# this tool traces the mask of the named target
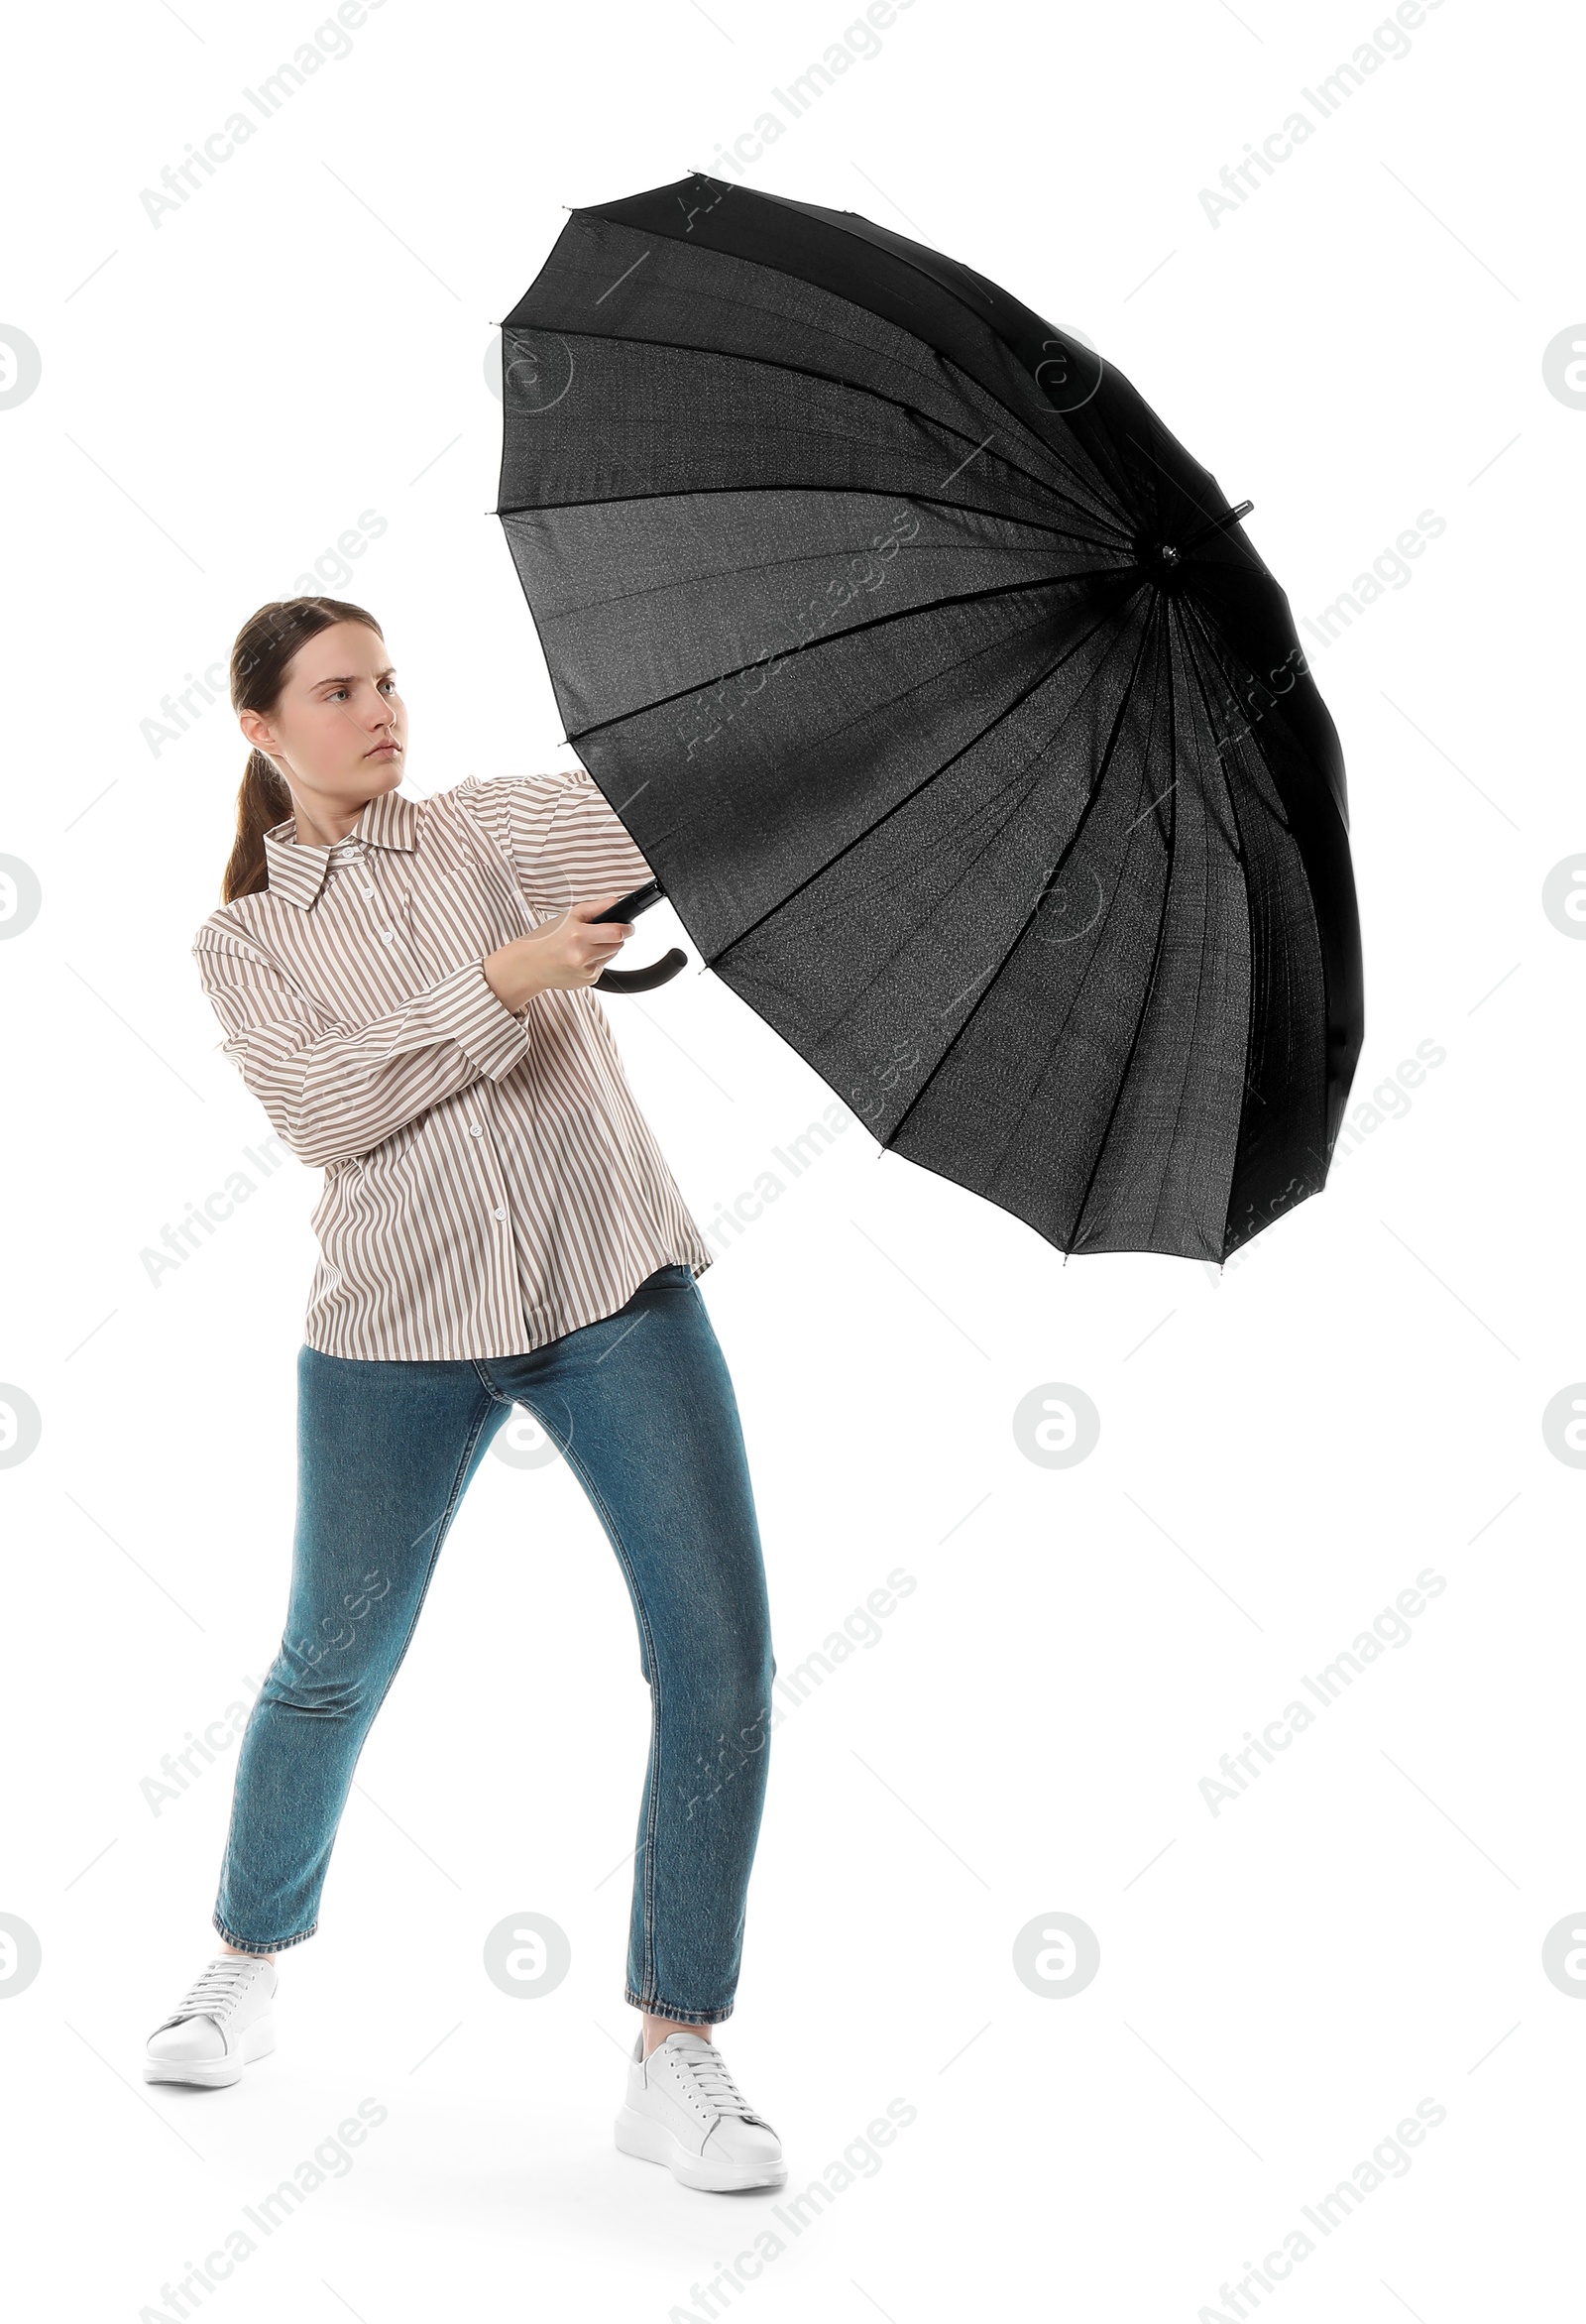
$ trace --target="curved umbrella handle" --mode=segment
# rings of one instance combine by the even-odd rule
[[[687,955],[673,946],[655,961],[641,968],[625,971],[608,967],[594,982],[594,989],[624,993],[650,990],[671,980],[687,966]],[[664,895],[660,880],[652,878],[638,888],[622,897],[604,912],[593,916],[591,924],[628,920]]]

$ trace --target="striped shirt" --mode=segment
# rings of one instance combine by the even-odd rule
[[[233,1060],[286,1147],[326,1176],[311,1221],[320,1249],[305,1318],[306,1343],[326,1353],[369,1359],[453,1359],[521,1353],[616,1311],[655,1268],[684,1261],[698,1278],[713,1258],[633,1099],[605,1010],[591,988],[545,989],[515,1012],[499,1000],[482,974],[484,958],[575,901],[629,891],[650,876],[649,867],[588,773],[582,769],[523,777],[475,778],[421,801],[389,792],[369,800],[349,835],[330,847],[297,842],[293,816],[264,835],[269,887],[221,906],[201,924],[191,948]]]

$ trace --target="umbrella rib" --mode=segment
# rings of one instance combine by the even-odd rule
[[[834,486],[829,483],[762,483],[743,482],[713,486],[688,486],[675,491],[616,494],[592,499],[503,506],[491,512],[499,517],[555,514],[577,509],[610,509],[636,503],[740,494],[746,497],[777,493],[839,497],[868,497],[917,503],[1038,530],[1102,550],[1119,545],[1037,520],[914,490],[852,484]],[[1132,550],[1132,540],[1121,543]]]
[[[1119,705],[1085,806],[1067,845],[1063,848],[1041,890],[999,964],[962,1022],[952,1035],[918,1091],[880,1143],[883,1149],[894,1145],[904,1122],[921,1102],[953,1050],[993,988],[1041,906],[1052,879],[1072,854],[1082,833],[1109,770],[1133,685],[1149,633],[1149,623],[1136,650],[1134,665],[1120,695]]]
[[[1163,881],[1161,906],[1151,968],[1127,1054],[1124,1060],[1105,1126],[1097,1143],[1092,1165],[1074,1220],[1071,1248],[1078,1249],[1083,1217],[1095,1184],[1124,1092],[1156,984],[1175,865],[1177,836],[1177,800],[1175,795],[1170,821],[1168,861]],[[1175,732],[1170,649],[1170,664],[1167,697],[1170,745],[1169,765],[1173,764]],[[1158,596],[1153,607],[1154,626],[1159,622],[1166,631],[1163,615],[1164,600]]]
[[[1196,633],[1207,657],[1237,704],[1240,698],[1217,638],[1205,621],[1200,609],[1190,601],[1180,601],[1179,614],[1185,625],[1187,658],[1211,730],[1216,733],[1217,712],[1206,689],[1200,659],[1194,650]],[[1238,819],[1223,755],[1219,750],[1216,754],[1221,774],[1223,793],[1231,819],[1237,830]],[[1266,758],[1257,742],[1258,755]],[[1247,731],[1254,737],[1254,725]]]
[[[1031,1094],[1024,1102],[1012,1126],[1002,1140],[988,1183],[993,1184],[1002,1159],[1035,1100],[1035,1094],[1050,1067],[1052,1058],[1055,1053],[1058,1039],[1067,1029],[1085,987],[1095,967],[1096,954],[1093,950],[1091,957],[1087,963],[1078,985],[1070,1000],[1069,1006],[1060,1024],[1055,1028],[1042,1071]],[[1072,850],[1073,840],[1064,852],[1065,858]],[[1132,691],[1133,674],[1132,672],[1128,691]],[[1137,651],[1136,668],[1141,654]],[[1143,637],[1141,646],[1141,652],[1146,641]],[[1097,785],[1099,789],[1100,776],[1098,773]],[[1075,838],[1078,836],[1076,827]],[[988,1199],[996,1200],[994,1195]]]
[[[855,848],[872,836],[891,816],[899,812],[1012,715],[1071,660],[1111,617],[1103,615],[1058,659],[1040,671],[1032,681],[958,750],[896,801],[716,952],[704,959],[705,967],[712,967],[817,880],[821,878]]]
[[[1266,1101],[1251,1082],[1252,1051],[1255,1037],[1253,999],[1256,954],[1254,918],[1243,827],[1234,790],[1222,753],[1216,752],[1227,812],[1235,834],[1245,911],[1247,976],[1245,1042],[1241,1070],[1240,1119],[1234,1138],[1218,1256],[1219,1267],[1225,1261],[1232,1220],[1230,1210],[1237,1169],[1247,1096],[1253,1096],[1265,1106]],[[1215,663],[1217,659],[1215,644],[1198,608],[1190,602],[1182,610],[1188,644],[1192,647],[1190,625],[1191,618]],[[1190,649],[1187,658],[1211,731],[1215,732],[1214,715],[1196,654]]]
[[[1057,862],[1049,870],[1043,880],[1041,888],[1038,892],[1034,906],[1028,914],[1018,933],[1012,940],[1004,957],[1003,963],[999,964],[998,973],[1000,973],[1000,967],[1006,965],[1006,960],[1022,939],[1030,924],[1044,901],[1054,876],[1071,852],[1087,817],[1095,796],[1104,777],[1110,756],[1111,745],[1109,741],[1108,751],[1103,754],[1101,766],[1097,770],[1095,780],[1090,792],[1087,796],[1084,807],[1076,824],[1075,831],[1070,840],[1061,851]],[[1115,639],[1108,647],[1101,660],[1085,679],[1084,684],[1080,691],[1080,697],[1097,683],[1106,665],[1107,659],[1120,639]],[[1071,706],[1063,721],[1046,736],[1032,756],[1038,756],[1046,751],[1061,733],[1077,704],[1077,697],[1076,703]],[[1052,672],[1048,671],[1030,686],[1024,692],[1009,709],[1017,709],[1022,702],[1027,700],[1037,691],[1039,687]],[[1054,1047],[1057,1035],[1066,1027],[1077,999],[1077,992],[1071,1001],[1069,1009],[1061,1025],[1057,1027],[1053,1039]],[[838,1017],[828,1020],[824,1030],[829,1033],[835,1025],[842,1024],[851,1012],[851,1008],[843,1011]],[[997,1164],[993,1166],[992,1176],[995,1177],[995,1169],[1000,1166],[1001,1152],[1005,1152],[1006,1148],[1019,1124],[1015,1123],[1014,1128],[1003,1141],[997,1160]],[[883,1146],[890,1144],[895,1138],[904,1116],[900,1115],[889,1136],[881,1141]],[[942,1056],[931,1069],[931,1074],[927,1076],[927,1083],[940,1068],[945,1059],[947,1052],[947,1048],[952,1046],[951,1040],[944,1049]],[[1118,714],[1114,721],[1113,734],[1115,739],[1117,729],[1121,724],[1122,712],[1127,703],[1121,706]],[[1132,689],[1133,681],[1133,671],[1130,676],[1123,692],[1126,698]],[[912,1104],[917,1103],[919,1098],[924,1096],[924,1085],[918,1094],[915,1101],[911,1102],[911,1107],[904,1110],[912,1110]],[[1032,1101],[1027,1101],[1020,1112],[1020,1121]],[[1138,665],[1140,648],[1136,650],[1136,668]],[[1052,1050],[1049,1046],[1048,1056],[1049,1062]],[[1086,979],[1090,973],[1088,966],[1085,975]],[[962,1032],[965,1028],[962,1025],[958,1030]],[[974,1006],[979,1006],[978,997]],[[1085,980],[1081,978],[1081,988]],[[979,998],[986,997],[984,991]],[[991,988],[987,986],[986,989],[987,993]],[[969,1021],[965,1017],[964,1026]],[[859,1005],[856,1001],[853,1006]],[[884,817],[877,820],[885,820]],[[971,1008],[970,1014],[974,1013]],[[936,1012],[940,1014],[946,1012]],[[1144,641],[1142,638],[1142,646]]]
[[[822,638],[800,640],[775,657],[779,660],[796,653],[812,652],[856,638],[876,628],[960,604],[979,603],[1041,589],[1065,588],[1076,582],[1126,576],[1130,568],[1100,568],[961,593],[937,599],[921,606],[899,608]],[[624,711],[568,734],[567,741],[572,744],[717,686],[759,666],[766,656],[718,673],[710,679],[657,697],[633,710]],[[1135,590],[1147,585],[1142,577]]]
[[[1202,609],[1186,600],[1187,611],[1192,615],[1209,659],[1220,675],[1234,701],[1243,706],[1230,666],[1234,656],[1220,635],[1207,621]],[[1286,831],[1293,829],[1288,811],[1279,794],[1279,804],[1283,817],[1283,826]],[[1254,747],[1271,773],[1271,763],[1257,739]],[[1271,705],[1273,709],[1280,708],[1280,697],[1274,696]],[[1246,731],[1254,738],[1257,731],[1253,722]]]
[[[1205,902],[1210,880],[1202,888],[1199,958],[1192,1016],[1184,1048],[1173,1130],[1169,1140],[1170,1157],[1176,1143],[1183,1114],[1185,1093],[1204,992],[1208,913]],[[1173,635],[1182,632],[1183,658],[1190,680],[1210,724],[1210,709],[1185,622],[1183,601],[1167,601],[1167,619],[1170,637],[1169,665],[1170,707],[1177,699],[1176,659],[1172,645]],[[1154,1236],[1162,1211],[1163,1188],[1160,1180],[1154,1200],[1149,1232]],[[1207,800],[1207,787],[1199,759],[1198,737],[1194,737],[1199,793],[1204,805]],[[1178,779],[1175,783],[1174,859],[1176,863],[1177,837]],[[1249,1013],[1246,1009],[1246,1055],[1248,1060]],[[1202,849],[1205,845],[1206,818],[1201,819]],[[1226,1206],[1224,1202],[1222,1235],[1226,1234]],[[1241,890],[1245,890],[1241,864]]]
[[[1033,429],[1022,413],[1012,408],[1012,405],[992,388],[988,388],[982,379],[975,379],[973,372],[966,372],[961,362],[957,363],[927,339],[921,339],[917,332],[910,332],[903,323],[889,323],[889,328],[911,339],[917,339],[917,344],[927,347],[940,363],[944,363],[969,381],[976,388],[980,388],[980,392],[991,403],[995,403],[997,411],[1005,411],[1010,419],[1015,421],[1015,425],[1022,428],[1026,437],[1030,437],[1045,451],[1052,451],[1052,446]],[[887,247],[897,261],[922,277],[922,282],[928,282],[935,290],[948,290],[949,297],[955,297],[967,313],[972,313],[976,320],[989,330],[999,350],[1012,355],[1012,347],[999,331],[994,329],[976,306],[970,306],[967,299],[963,299],[961,292],[948,284],[944,284],[941,275],[934,275],[930,268],[923,268],[917,258],[911,258],[906,251],[900,251],[887,243]],[[774,268],[758,258],[745,258],[739,262],[777,279],[789,279],[789,282],[803,282],[811,285],[811,289],[817,289],[830,297],[841,300],[847,306],[852,306],[868,320],[875,320],[875,309],[871,306],[865,306],[849,297],[843,297],[841,290],[827,290],[825,284],[811,284],[811,278],[803,275],[789,275],[789,271],[784,268]],[[852,235],[852,228],[843,225],[842,232],[871,249],[875,249],[875,244],[868,244],[868,238],[861,235]],[[987,297],[987,302],[994,305],[994,299],[989,298],[989,292],[980,290],[980,279],[975,278],[975,288],[982,297]],[[1010,304],[1022,307],[1022,299],[1010,299]],[[973,275],[973,268],[961,268],[964,275]],[[1024,313],[1032,313],[1028,306],[1024,306]],[[1043,318],[1036,316],[1039,324]],[[941,253],[934,253],[934,256],[941,256]],[[770,199],[775,201],[775,195]],[[1014,362],[1017,363],[1017,355]]]
[[[1192,613],[1212,661],[1238,698],[1222,658],[1220,638],[1207,624],[1200,608],[1190,605],[1188,610]],[[1273,783],[1281,818],[1280,828],[1293,840],[1293,826],[1279,790],[1271,759],[1252,726],[1248,731],[1253,749]],[[1224,764],[1223,785],[1229,814],[1239,838],[1241,865],[1246,861],[1247,853],[1237,797]],[[1268,1102],[1251,1082],[1251,1051],[1254,1040],[1254,1022],[1252,1017],[1247,1023],[1246,1049],[1243,1071],[1243,1088],[1264,1104]],[[1251,961],[1256,957],[1249,878],[1244,879],[1247,924]],[[1319,1192],[1325,1183],[1329,1158],[1321,1149],[1307,1141],[1306,1154],[1321,1164],[1321,1178],[1315,1191]],[[1324,1012],[1328,1004],[1325,956],[1321,953],[1318,935],[1318,964],[1321,978]],[[1232,1220],[1225,1217],[1224,1241]],[[1325,1143],[1325,1110],[1320,1135]],[[1314,903],[1312,898],[1312,926],[1314,922]],[[1232,1194],[1232,1181],[1230,1177],[1230,1201]],[[1238,1157],[1236,1142],[1235,1171]]]
[[[1215,513],[1207,510],[1205,504],[1181,477],[1176,475],[1159,460],[1146,444],[1130,433],[1126,439],[1144,454],[1176,490],[1184,493],[1208,518],[1215,520]],[[1158,491],[1158,507],[1160,512],[1161,495]]]
[[[1186,600],[1186,609],[1193,618],[1208,656],[1236,703],[1243,704],[1229,666],[1233,654],[1219,635],[1207,622],[1201,608]],[[1245,731],[1258,757],[1272,782],[1280,828],[1293,838],[1294,826],[1290,811],[1283,798],[1271,757],[1264,747],[1253,722]],[[1223,786],[1230,813],[1238,824],[1231,783],[1223,766]],[[1281,699],[1275,696],[1268,708],[1281,714]]]
[[[928,341],[923,339],[903,325],[889,323],[888,327],[898,331],[903,336],[915,338],[941,361],[950,365],[952,369],[969,379],[998,408],[1006,411],[1024,431],[1045,449],[1050,449],[1019,412],[1000,396]],[[741,257],[738,263],[778,280],[791,280],[800,282],[822,290],[823,294],[853,308],[868,320],[876,320],[876,310],[847,297],[844,293],[828,290],[824,284],[812,282],[811,278],[795,275],[791,271],[764,261]],[[942,279],[930,269],[921,266],[917,260],[888,244],[888,249],[891,255],[938,290],[947,289],[953,297],[989,330],[991,326],[977,308],[968,306],[960,293],[950,286],[943,283]],[[1000,349],[1012,354],[1011,345],[997,332],[992,330],[991,334]],[[867,243],[867,238],[853,236],[855,240],[865,243],[867,247],[877,247]],[[851,236],[851,229],[843,226],[838,230]],[[988,292],[980,291],[980,295],[986,296],[988,303],[993,303]],[[973,271],[963,267],[963,272],[969,276]],[[1010,300],[1011,304],[1023,304]],[[978,290],[978,278],[975,285]]]
[[[579,604],[566,604],[545,618],[548,626],[592,612],[633,607],[677,587],[676,579],[670,577],[647,585],[624,590]],[[751,568],[757,577],[772,570],[791,575],[800,567],[826,568],[833,552],[817,550],[780,557],[773,568],[769,561]],[[1043,575],[1028,586],[1053,585],[1128,573],[1130,566],[1105,566]],[[987,591],[974,591],[924,599],[896,611],[907,613],[929,612],[937,606],[966,601]],[[689,575],[689,584],[738,579],[741,568],[721,568]],[[1026,544],[998,544],[1007,554],[1029,556],[1037,552]],[[756,664],[750,663],[721,672],[706,683],[717,684]],[[868,624],[858,623],[833,635],[855,636]],[[1103,549],[1107,543],[1085,543]],[[854,597],[863,585],[855,584]]]
[[[949,365],[954,371],[966,378],[999,409],[1007,412],[1017,425],[1046,451],[1050,452],[1052,448],[1027,420],[1002,396],[940,350],[932,346],[930,342],[923,340],[919,343],[927,345],[939,360]],[[893,255],[897,256],[916,273],[937,288],[948,288],[932,270],[921,266],[918,261],[900,252],[894,251]],[[991,330],[991,334],[999,349],[1010,354],[1013,352],[1010,342],[1003,338],[999,331]],[[973,315],[990,330],[986,317],[979,315],[977,309],[968,306],[966,301],[960,300],[964,305],[965,311]],[[860,311],[868,315],[872,314],[873,310],[861,307]],[[967,274],[972,274],[972,270],[965,268],[962,271]],[[955,290],[950,293],[957,298],[961,295]],[[851,233],[851,229],[844,227],[843,231]],[[1009,301],[1015,304],[1022,305],[1021,301]],[[995,303],[989,300],[989,293],[981,293],[988,296],[988,303]],[[831,293],[841,298],[842,293]],[[1036,321],[1044,321],[1038,315]],[[1056,407],[1047,407],[1055,411]],[[891,326],[900,329],[904,326]],[[906,333],[910,336],[917,336],[912,333]],[[845,303],[856,303],[851,300]],[[855,237],[861,241],[865,238]],[[750,264],[758,263],[750,260]],[[1024,309],[1027,313],[1032,310]]]
[[[817,380],[903,412],[961,442],[971,442],[969,434],[905,400],[833,373],[771,357],[748,354],[736,350],[702,348],[683,342],[648,337],[557,330],[557,325],[513,326],[515,330],[548,329],[563,338],[581,339],[598,346],[645,347],[750,365],[793,377]],[[990,456],[1015,475],[1056,498],[1073,501],[1088,515],[1106,523],[1105,503],[1099,492],[1092,497],[1103,504],[1098,512],[1080,498],[1032,473],[1018,462],[996,453]],[[989,399],[1023,429],[1025,435],[1070,475],[1071,467],[1018,419],[1019,415],[998,397]],[[963,370],[944,355],[939,359],[956,372]],[[982,443],[974,451],[987,449]]]

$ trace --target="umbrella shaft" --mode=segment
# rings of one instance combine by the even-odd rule
[[[653,878],[619,899],[605,911],[594,916],[590,924],[615,921],[627,921],[662,897],[665,892],[659,879]]]
[[[1181,544],[1181,551],[1186,552],[1213,534],[1226,528],[1238,522],[1253,509],[1253,501],[1247,499],[1236,507],[1204,525]]]

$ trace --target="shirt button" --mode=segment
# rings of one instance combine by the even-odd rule
[[[505,1220],[507,1216],[507,1212],[504,1208],[496,1207],[494,1216],[499,1220]]]
[[[364,883],[362,886],[362,892],[369,898],[373,898],[376,893],[376,889],[372,884]]]
[[[390,942],[396,940],[396,931],[390,929],[382,930],[383,940]]]
[[[468,1126],[469,1133],[477,1136],[483,1134],[483,1129],[481,1124],[470,1122]]]

